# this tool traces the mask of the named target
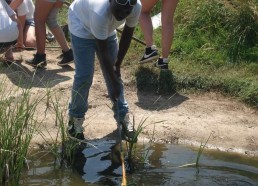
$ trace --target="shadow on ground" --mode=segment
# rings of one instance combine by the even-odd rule
[[[73,67],[67,66],[63,67],[65,68],[48,69],[44,69],[40,68],[37,69],[33,68],[32,69],[27,67],[24,63],[14,63],[10,65],[2,64],[0,64],[0,74],[6,74],[6,75],[13,84],[19,87],[24,88],[30,88],[34,87],[43,88],[48,88],[53,87],[58,84],[62,82],[67,81],[71,79],[71,77],[63,75],[59,75],[65,72],[70,71],[74,71]]]
[[[177,93],[176,81],[172,71],[168,70],[162,70],[152,67],[144,66],[140,66],[136,73],[136,84],[137,88],[138,102],[135,104],[145,110],[155,111],[164,110],[180,105],[183,102],[187,100],[188,98]]]
[[[139,91],[137,92],[138,98],[138,102],[135,103],[136,105],[145,110],[156,111],[166,110],[167,109],[178,106],[179,105],[185,101],[189,99],[188,97],[181,95],[177,93],[170,95],[172,96],[164,95],[151,94],[148,92],[139,92]]]

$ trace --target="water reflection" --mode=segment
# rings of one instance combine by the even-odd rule
[[[215,186],[250,186],[258,186],[258,175],[257,160],[253,160],[253,166],[250,159],[240,158],[238,163],[236,156],[224,153],[210,152],[201,156],[199,168],[199,173],[194,165],[181,168],[177,168],[182,165],[195,162],[197,151],[176,145],[160,144],[137,145],[135,167],[134,172],[131,173],[127,172],[127,182],[131,184],[142,186],[149,185],[163,185],[204,186],[208,185]],[[122,174],[119,147],[114,141],[97,141],[93,143],[94,147],[91,146],[75,152],[76,158],[73,163],[72,169],[66,168],[56,168],[53,157],[47,156],[39,160],[32,170],[24,174],[21,185],[79,185],[121,185]],[[145,161],[148,162],[149,167],[142,163],[144,157],[146,157]],[[232,162],[229,156],[232,156]]]
[[[82,177],[85,181],[86,182],[93,183],[97,183],[103,185],[119,185],[121,182],[121,178],[122,174],[120,157],[119,150],[119,144],[117,144],[113,141],[104,141],[106,142],[101,142],[93,143],[95,147],[90,147],[83,150],[83,153],[87,160],[83,167],[84,173]]]

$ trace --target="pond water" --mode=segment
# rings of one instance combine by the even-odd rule
[[[194,166],[186,166],[186,164],[195,163],[198,152],[198,149],[193,149],[177,145],[152,143],[152,144],[141,145],[136,148],[135,160],[133,165],[130,170],[127,164],[127,171],[126,176],[128,185],[140,185],[144,186],[149,185],[157,185],[204,186],[258,186],[258,160],[244,157],[239,155],[205,150],[200,159],[198,169]],[[121,185],[122,175],[122,170],[116,150],[121,146],[115,146],[115,141],[95,142],[95,147],[88,147],[82,150],[75,160],[72,167],[60,166],[51,154],[47,154],[44,152],[38,152],[37,156],[34,156],[34,160],[29,162],[30,169],[23,174],[20,183],[21,186],[34,185],[42,186],[49,185],[57,185],[68,186],[72,185],[79,186],[83,185],[87,186],[98,185]]]

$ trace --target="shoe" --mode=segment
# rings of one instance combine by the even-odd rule
[[[84,121],[84,118],[70,118],[69,120],[67,132],[68,133],[68,137],[72,138],[72,139],[85,140],[84,134],[83,133],[84,129],[83,129],[82,125]]]
[[[154,66],[159,68],[163,70],[168,70],[168,66],[169,60],[168,59],[166,60],[162,59],[164,58],[159,58],[155,64],[154,65]]]
[[[145,53],[139,62],[139,64],[140,64],[144,63],[149,62],[151,61],[159,58],[158,50],[157,50],[155,45],[150,46],[152,47],[148,47],[145,49]]]
[[[36,68],[43,68],[47,65],[46,60],[46,54],[40,54],[36,53],[35,55],[34,53],[34,58],[29,60],[24,61],[27,63],[27,64]]]
[[[74,59],[73,54],[73,53],[72,49],[70,49],[66,52],[62,51],[62,53],[59,57],[61,58],[61,61],[58,62],[58,65],[61,66],[65,66],[71,63],[72,63],[73,59]]]
[[[125,140],[129,142],[137,142],[137,136],[135,134],[135,130],[133,125],[130,120],[129,115],[128,113],[127,113],[123,121],[122,123],[121,121],[122,129],[122,135]]]

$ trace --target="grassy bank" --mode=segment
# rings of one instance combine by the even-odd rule
[[[125,60],[124,66],[130,66],[133,77],[131,83],[137,86],[138,90],[149,91],[153,91],[160,94],[169,94],[177,91],[178,92],[191,90],[198,91],[215,91],[227,96],[233,97],[253,107],[258,108],[258,12],[256,0],[238,0],[234,1],[230,0],[213,0],[209,1],[203,0],[191,0],[193,1],[180,0],[175,15],[175,32],[173,44],[171,51],[169,68],[169,72],[161,72],[149,64],[141,66],[137,64],[144,51],[144,46],[134,41]],[[161,28],[154,30],[154,37],[155,43],[161,53]],[[61,14],[60,21],[64,25],[67,21],[67,7],[64,7]],[[134,36],[143,41],[143,35],[138,25]],[[160,12],[161,6],[160,1],[152,13],[154,15]]]
[[[156,69],[151,65],[136,65],[144,51],[144,46],[133,42],[128,56],[125,65],[129,65],[134,69],[132,72],[135,77],[132,82],[136,85],[139,90],[152,91],[163,94],[169,94],[176,91],[194,90],[201,91],[215,91],[242,101],[250,106],[258,108],[258,25],[257,2],[253,1],[222,1],[216,0],[208,1],[202,0],[198,1],[196,0],[190,1],[181,0],[177,9],[175,19],[175,31],[174,42],[171,51],[169,68],[169,72],[163,72]],[[161,51],[161,29],[154,30],[155,39],[155,43]],[[143,41],[143,36],[139,27],[136,30],[135,36]],[[161,10],[158,5],[153,14],[155,14]]]
[[[169,70],[164,72],[154,68],[152,64],[138,65],[138,60],[142,57],[145,47],[133,41],[125,61],[123,71],[129,68],[132,74],[131,83],[137,87],[141,91],[153,91],[159,94],[168,94],[190,90],[207,92],[208,91],[215,91],[242,101],[250,106],[258,108],[258,27],[257,2],[253,1],[215,1],[193,0],[191,1],[181,0],[178,8],[176,12],[175,23],[175,37],[173,46],[171,52]],[[0,89],[0,176],[1,180],[0,185],[9,179],[14,181],[14,185],[18,185],[21,173],[26,165],[26,157],[28,153],[29,145],[32,138],[36,133],[40,133],[38,126],[40,122],[34,117],[40,103],[43,101],[46,106],[46,111],[51,111],[55,113],[56,126],[60,126],[59,133],[57,137],[53,141],[52,152],[57,154],[59,145],[56,140],[58,137],[62,138],[62,142],[66,141],[65,127],[67,123],[64,119],[66,115],[65,110],[67,103],[62,107],[57,98],[62,99],[63,97],[48,90],[41,96],[31,94],[30,89],[16,88],[18,89],[10,88],[6,85],[4,80],[1,80]],[[160,28],[155,31],[155,43],[160,50],[161,45]],[[143,36],[138,26],[134,35],[143,41]],[[153,14],[157,13],[160,9],[158,5]],[[64,12],[65,21],[66,21],[66,13]],[[69,147],[68,151],[74,147]]]

